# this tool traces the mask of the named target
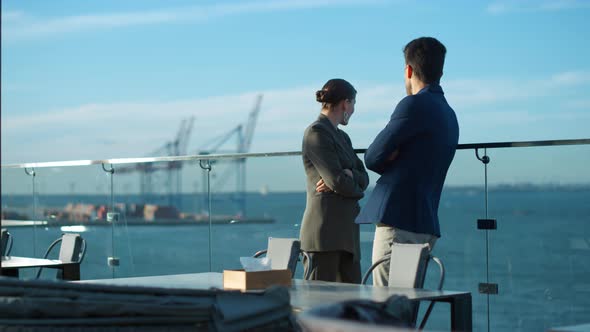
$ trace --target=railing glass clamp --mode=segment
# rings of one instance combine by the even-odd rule
[[[484,230],[496,230],[497,228],[497,223],[496,219],[478,219],[477,222],[477,229]]]
[[[108,257],[108,266],[112,267],[121,265],[120,264],[120,259],[117,257]]]
[[[487,294],[494,295],[498,294],[498,284],[492,283],[479,283],[478,289],[480,294]]]
[[[111,223],[120,221],[119,220],[119,213],[115,212],[108,212],[107,215],[107,222]]]

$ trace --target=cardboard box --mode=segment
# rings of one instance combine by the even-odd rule
[[[264,289],[272,285],[291,286],[292,278],[290,270],[287,269],[283,270],[274,270],[251,272],[247,272],[243,270],[223,270],[223,285],[224,289],[236,289],[244,291],[249,290],[257,290]]]

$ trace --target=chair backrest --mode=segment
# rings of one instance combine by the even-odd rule
[[[3,256],[7,256],[10,254],[10,250],[12,246],[11,237],[10,233],[5,229],[1,229],[0,247],[0,255]]]
[[[83,238],[79,234],[69,233],[65,233],[59,238],[52,242],[45,253],[44,259],[48,258],[53,249],[56,245],[61,243],[60,248],[59,254],[59,258],[62,262],[71,263],[79,262],[81,263],[85,255],[86,248],[86,244]],[[40,278],[43,269],[42,267],[37,270],[36,279]],[[58,270],[57,275],[57,279],[62,279],[62,270]]]
[[[293,276],[295,273],[298,259],[300,252],[300,241],[295,238],[275,238],[269,237],[268,241],[267,254],[271,261],[271,269],[287,269],[291,270]]]
[[[429,259],[429,248],[427,244],[407,244],[393,243],[391,249],[391,254],[389,272],[389,278],[388,283],[390,287],[417,288],[423,288],[427,268]]]
[[[83,247],[83,240],[79,234],[66,233],[62,235],[59,256],[59,260],[66,262],[77,262],[81,260],[81,258]]]
[[[430,255],[428,244],[407,244],[393,243],[391,249],[391,253],[388,282],[390,287],[419,288],[423,288],[428,264],[431,258],[435,261],[439,267],[441,274],[438,289],[442,289],[445,275],[445,270],[441,260]],[[434,302],[431,302],[424,315],[419,327],[419,331],[423,329],[433,308]],[[416,325],[419,307],[419,303],[412,303],[413,310],[410,321],[412,325]]]

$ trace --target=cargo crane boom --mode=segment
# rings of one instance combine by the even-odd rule
[[[208,142],[199,149],[196,153],[202,155],[220,153],[219,149],[223,146],[235,136],[237,136],[237,144],[236,149],[228,152],[246,153],[249,152],[252,142],[258,116],[261,107],[262,95],[258,95],[253,108],[249,114],[245,126],[240,124],[227,132]],[[246,203],[245,199],[246,191],[246,158],[238,158],[227,161],[233,165],[224,170],[221,176],[216,177],[220,180],[215,182],[214,188],[222,188],[227,180],[230,178],[230,173],[235,170],[236,178],[237,195],[232,199],[240,205],[242,215],[246,214]],[[203,192],[206,192],[206,174],[203,172]]]
[[[166,175],[164,187],[168,193],[168,199],[169,205],[175,205],[180,211],[182,182],[181,176],[184,163],[180,161],[171,161],[155,163],[144,163],[118,167],[115,173],[122,174],[136,172],[140,173],[140,192],[145,202],[149,200],[148,196],[153,193],[154,178],[161,171],[165,171]],[[262,100],[262,95],[258,95],[253,108],[250,112],[245,124],[240,124],[228,131],[208,141],[197,150],[194,154],[203,155],[218,153],[247,153],[250,149]],[[174,139],[167,142],[147,155],[150,157],[187,155],[187,149],[194,123],[194,117],[182,119],[180,126]],[[237,194],[235,200],[240,204],[241,212],[245,216],[246,166],[246,158],[238,158],[226,162],[231,166],[221,170],[222,174],[215,183],[215,188],[220,189],[231,176],[227,173],[235,171],[236,177]],[[235,137],[238,137],[235,148],[223,151],[219,150]],[[204,171],[203,192],[206,192],[206,175]]]
[[[116,169],[117,174],[122,174],[136,172],[140,172],[140,190],[141,196],[147,199],[147,196],[153,193],[153,172],[164,170],[167,174],[166,187],[169,195],[168,200],[170,205],[175,205],[180,209],[180,196],[182,180],[181,181],[182,162],[176,161],[161,163],[144,163],[121,167]],[[194,116],[181,121],[180,127],[174,140],[167,142],[147,155],[151,157],[158,156],[171,156],[186,155],[188,142],[191,134],[194,122]],[[172,201],[177,201],[176,204]]]

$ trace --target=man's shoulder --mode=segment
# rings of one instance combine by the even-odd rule
[[[444,95],[441,94],[433,93],[419,93],[414,95],[410,95],[403,98],[398,104],[395,111],[403,114],[404,113],[409,111],[422,110],[426,112],[434,110],[444,106],[450,108],[450,107],[446,102],[442,104],[440,102],[440,97]]]
[[[409,115],[415,113],[414,110],[423,108],[423,101],[416,95],[408,95],[399,101],[394,111],[394,116],[399,117],[404,117]]]
[[[433,104],[437,102],[439,95],[434,93],[427,92],[425,93],[420,93],[409,96],[403,99],[408,99],[404,102],[409,106],[415,108],[427,108],[432,107]]]
[[[402,100],[401,99],[397,106],[399,107],[408,108],[415,107],[416,105],[419,101],[418,95],[407,95],[409,96],[405,96]]]

